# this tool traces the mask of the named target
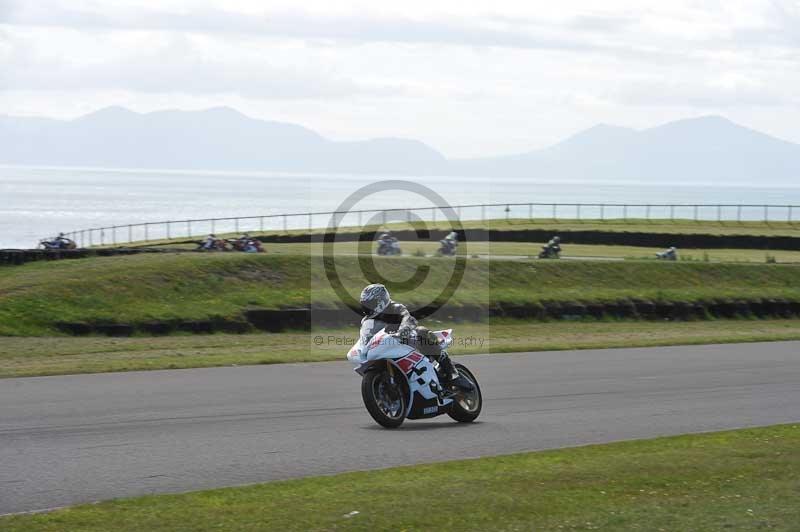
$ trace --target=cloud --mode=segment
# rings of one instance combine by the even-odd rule
[[[579,15],[568,20],[565,26],[579,30],[585,30],[597,32],[615,33],[635,27],[635,18],[628,16],[590,15]]]
[[[794,13],[786,4],[794,0],[770,0],[775,5],[763,4],[759,7],[772,11],[769,25],[749,21],[724,24],[711,7],[702,9],[696,4],[644,11],[641,7],[601,11],[574,10],[575,5],[565,5],[562,17],[503,14],[501,7],[480,16],[445,15],[431,12],[427,16],[354,11],[338,13],[291,10],[246,12],[210,7],[194,7],[190,9],[133,7],[126,5],[89,4],[82,9],[60,1],[24,2],[17,0],[0,0],[0,23],[10,26],[70,28],[81,31],[154,31],[172,33],[215,35],[222,38],[234,35],[270,40],[294,40],[319,45],[359,45],[375,43],[458,46],[472,48],[492,48],[604,55],[616,59],[651,63],[705,62],[701,52],[738,50],[750,54],[763,47],[792,48],[800,44]],[[739,12],[742,6],[732,6]]]
[[[112,61],[82,65],[64,62],[43,60],[26,51],[23,43],[17,43],[16,60],[3,65],[4,78],[2,90],[64,91],[69,90],[125,90],[146,93],[161,93],[180,92],[200,95],[205,94],[230,93],[256,99],[333,99],[364,95],[402,94],[402,87],[359,82],[327,72],[284,67],[271,65],[267,60],[257,61],[242,58],[237,61],[206,58],[199,54],[188,38],[174,37],[168,40],[168,44],[152,52]]]
[[[386,18],[367,15],[353,16],[312,15],[298,11],[253,15],[217,9],[195,9],[186,13],[138,9],[119,9],[113,12],[82,11],[58,6],[42,7],[31,3],[17,9],[0,10],[0,22],[13,25],[51,26],[103,30],[148,30],[217,33],[233,33],[254,34],[264,37],[276,37],[350,41],[465,44],[472,46],[484,45],[529,48],[583,49],[591,47],[577,39],[563,39],[530,31],[519,31],[504,23],[492,27],[466,20],[427,20],[396,17]]]
[[[710,109],[753,107],[766,107],[770,108],[800,105],[800,98],[793,92],[780,90],[774,87],[769,87],[757,82],[743,81],[722,84],[718,82],[663,82],[651,80],[631,82],[621,89],[612,93],[612,98],[623,104],[651,107],[692,107]]]
[[[96,11],[80,10],[55,4],[19,3],[4,0],[17,9],[0,10],[0,22],[8,25],[64,27],[85,30],[133,30],[236,34],[248,34],[266,38],[281,38],[358,43],[380,42],[391,43],[456,45],[474,47],[489,47],[590,52],[636,53],[635,47],[626,43],[615,44],[595,39],[598,34],[618,33],[634,24],[630,18],[596,15],[581,15],[562,21],[495,15],[469,18],[453,16],[434,18],[415,18],[404,16],[377,16],[365,13],[356,15],[311,14],[299,11],[282,11],[255,15],[212,8],[194,9],[184,12],[118,7],[112,10]]]

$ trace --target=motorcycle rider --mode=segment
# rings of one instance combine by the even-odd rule
[[[52,241],[53,246],[59,249],[65,249],[69,247],[70,239],[66,238],[64,233],[60,232],[56,238]]]
[[[656,254],[657,258],[664,260],[673,260],[671,261],[677,260],[677,248],[673,246],[662,252]]]
[[[471,391],[473,387],[470,381],[457,372],[447,354],[442,351],[435,333],[424,327],[418,325],[416,320],[411,314],[405,305],[392,300],[388,291],[383,284],[370,284],[362,290],[360,297],[361,310],[364,316],[361,322],[360,337],[363,345],[367,345],[373,336],[382,329],[386,328],[388,332],[395,334],[405,343],[412,343],[425,355],[430,359],[438,362],[440,375],[445,386],[454,386],[466,391]]]
[[[240,237],[236,239],[236,243],[237,241],[244,250],[250,242],[251,241],[251,237],[249,233],[245,232]]]
[[[391,233],[391,231],[388,231],[381,234],[378,241],[379,248],[379,254],[389,254],[393,249],[398,241]]]
[[[456,251],[458,244],[458,235],[455,231],[451,231],[444,239],[440,241],[441,245],[441,251],[446,254],[454,255]]]
[[[561,251],[560,241],[561,241],[560,237],[556,235],[548,242],[544,248],[548,256],[556,256],[560,254],[562,250]]]
[[[213,250],[216,244],[217,238],[215,234],[209,234],[206,238],[202,245],[202,249],[207,250]]]

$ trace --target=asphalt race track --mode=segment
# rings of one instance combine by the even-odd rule
[[[486,402],[482,417],[473,425],[459,425],[446,417],[406,423],[400,430],[389,431],[376,426],[361,405],[359,380],[347,362],[10,379],[0,380],[0,514],[48,508],[96,500],[160,492],[176,492],[311,475],[645,437],[800,421],[800,342],[710,346],[603,350],[461,357],[481,381]]]

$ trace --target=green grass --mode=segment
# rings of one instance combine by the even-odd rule
[[[345,361],[344,356],[357,332],[353,329],[322,329],[311,332],[293,332],[277,334],[211,335],[118,338],[96,337],[0,337],[0,377],[13,377],[122,371],[321,361]],[[444,323],[428,320],[424,324],[433,328],[455,327],[455,344],[451,350],[453,356],[482,353],[672,345],[789,340],[800,340],[800,320],[730,320],[687,322],[565,322],[531,323],[508,321],[488,323]]]
[[[53,335],[56,321],[133,322],[168,319],[240,318],[244,309],[337,305],[340,300],[328,281],[320,257],[288,255],[210,254],[152,254],[33,263],[19,267],[0,268],[0,335]],[[590,261],[505,261],[469,260],[463,280],[448,303],[488,307],[498,302],[523,303],[550,300],[604,301],[628,297],[673,301],[725,298],[781,298],[800,299],[800,266],[784,265],[638,261],[612,262]],[[431,302],[451,278],[455,262],[449,258],[376,258],[377,271],[388,280],[396,300],[419,306]],[[381,280],[373,274],[362,274],[357,257],[341,256],[334,261],[344,287],[354,297],[366,283]],[[424,284],[410,290],[402,281],[412,277],[419,268],[430,268]]]
[[[683,234],[740,235],[776,236],[800,236],[800,220],[792,222],[756,222],[714,221],[706,220],[696,221],[684,219],[664,220],[629,219],[628,220],[616,219],[599,220],[595,219],[564,219],[556,221],[544,218],[531,220],[527,219],[514,218],[507,220],[497,219],[484,222],[476,221],[463,221],[464,228],[483,228],[501,230],[541,229],[554,231],[575,230]],[[449,226],[441,224],[429,224],[429,227],[444,229]]]
[[[767,256],[774,257],[777,263],[800,263],[800,251],[794,251],[746,249],[708,249],[701,248],[679,250],[679,259],[691,261],[766,263]],[[656,260],[655,254],[666,248],[628,246],[564,244],[563,258],[610,258],[630,260]],[[462,243],[462,251],[468,255],[485,255],[500,259],[510,257],[537,257],[544,243],[508,242],[496,242],[474,242]],[[284,254],[301,255],[306,254],[319,255],[323,253],[323,244],[264,244],[270,254]],[[418,250],[429,256],[435,254],[440,244],[433,242],[402,241],[401,246],[406,255],[414,255]],[[341,254],[373,253],[376,245],[371,245],[361,250],[356,242],[344,242],[336,245],[335,252]]]
[[[572,230],[682,234],[737,235],[776,236],[800,236],[800,220],[790,222],[725,221],[677,219],[673,220],[619,219],[566,219],[556,220],[545,218],[528,219],[524,218],[510,218],[512,219],[465,220],[460,223],[464,229],[515,230],[533,229],[551,231],[555,233]],[[316,234],[326,233],[326,229],[270,230],[261,231],[242,225],[241,232],[249,231],[252,236]],[[186,237],[180,238],[152,240],[148,242],[141,241],[133,243],[134,246],[164,245],[187,241]],[[390,229],[395,231],[409,229],[411,225],[404,223],[391,223],[380,227],[365,226],[364,230],[381,230]],[[451,230],[451,223],[439,222],[425,222],[425,227],[432,230]],[[220,238],[236,238],[242,233],[217,233]],[[360,231],[355,227],[341,227],[339,233],[350,233]],[[188,239],[197,241],[207,236],[202,233]]]
[[[800,521],[800,425],[782,426],[663,438],[363,472],[174,495],[149,496],[80,506],[48,513],[0,518],[0,528],[7,532],[170,531],[210,530],[241,531],[264,530],[437,530],[496,531],[630,530],[663,531],[760,530],[797,531]]]

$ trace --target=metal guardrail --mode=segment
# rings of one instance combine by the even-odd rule
[[[627,220],[668,221],[769,222],[795,222],[795,211],[800,210],[799,205],[735,204],[657,204],[575,203],[496,203],[433,207],[314,212],[238,217],[190,219],[116,225],[72,231],[64,234],[84,247],[201,237],[205,234],[303,230],[311,230],[328,227],[334,218],[339,226],[362,227],[366,224],[384,224],[394,222],[419,220],[436,223],[438,214],[440,222],[445,220],[444,209],[452,209],[461,221],[485,221],[491,219],[536,219],[594,221]]]

